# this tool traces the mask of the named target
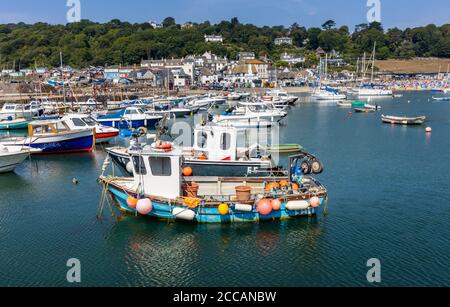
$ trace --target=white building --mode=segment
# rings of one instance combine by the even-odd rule
[[[171,69],[183,69],[184,73],[187,74],[192,80],[194,77],[194,63],[190,61],[186,61],[183,59],[162,59],[158,60],[145,60],[141,62],[141,67],[144,68],[148,68]]]
[[[254,60],[255,58],[255,53],[251,52],[239,52],[237,56],[237,59],[240,60]]]
[[[274,40],[275,45],[285,45],[283,44],[292,45],[293,43],[292,38],[286,37],[279,37]]]
[[[291,54],[289,54],[285,52],[280,56],[280,60],[286,62],[291,65],[298,64],[296,63],[301,63],[305,62],[305,57],[303,56]]]
[[[163,28],[163,25],[154,21],[151,21],[149,22],[151,26],[155,29]]]
[[[205,42],[221,43],[223,42],[223,38],[222,35],[205,35],[204,38],[205,38]]]

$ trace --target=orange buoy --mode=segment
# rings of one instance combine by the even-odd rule
[[[131,196],[129,196],[126,202],[127,202],[128,207],[133,208],[131,209],[135,209],[137,206],[137,202],[139,201],[135,198]]]
[[[320,199],[316,196],[315,196],[311,198],[310,201],[310,206],[314,208],[316,208],[320,206]]]
[[[198,158],[198,160],[208,160],[207,156],[206,155],[202,153]]]
[[[292,190],[295,191],[299,191],[299,185],[296,183],[292,183],[291,187],[292,185]]]
[[[280,184],[276,182],[271,182],[267,184],[266,187],[266,191],[268,192],[275,189],[275,190],[280,188]]]
[[[191,167],[187,167],[183,168],[182,172],[184,176],[189,177],[193,175],[193,171]]]
[[[280,181],[279,185],[282,187],[288,187],[289,186],[289,182],[287,180],[284,180]]]
[[[278,199],[273,199],[271,202],[272,209],[275,211],[277,211],[281,209],[281,201]]]
[[[262,215],[268,215],[273,211],[271,201],[267,199],[263,199],[259,201],[257,205],[257,211]]]

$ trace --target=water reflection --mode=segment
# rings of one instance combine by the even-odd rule
[[[249,285],[267,280],[267,268],[271,273],[280,264],[273,259],[283,259],[285,254],[293,254],[296,249],[303,265],[305,261],[312,263],[317,253],[319,239],[323,232],[322,228],[315,218],[256,224],[251,223],[231,225],[196,225],[180,223],[168,223],[128,216],[121,221],[114,223],[107,235],[107,243],[112,252],[123,260],[128,272],[127,283],[134,284],[133,280],[147,280],[149,284],[163,286],[179,285],[190,286],[203,285],[205,272],[227,274],[237,269],[241,272],[250,275],[252,279],[239,279],[239,285]],[[294,263],[299,261],[295,256],[290,259]],[[261,272],[258,274],[251,274],[251,272]],[[236,280],[234,276],[228,280]]]

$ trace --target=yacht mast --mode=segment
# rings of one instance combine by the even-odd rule
[[[375,60],[376,48],[376,42],[374,42],[374,46],[372,56],[372,66],[371,79],[371,83],[373,83],[374,71]]]

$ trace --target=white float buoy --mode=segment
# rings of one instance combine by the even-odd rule
[[[432,132],[432,128],[430,127],[428,127],[425,129],[426,133],[431,133]]]

